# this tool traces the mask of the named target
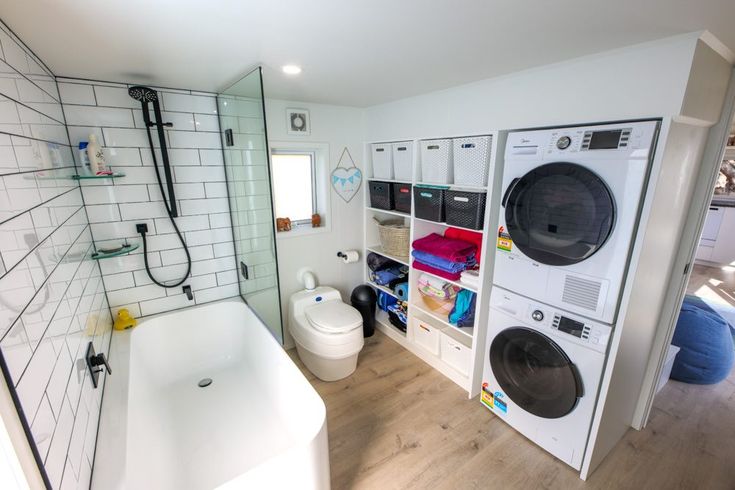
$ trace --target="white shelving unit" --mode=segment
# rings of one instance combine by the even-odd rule
[[[470,398],[479,394],[483,368],[489,297],[491,284],[500,192],[500,173],[499,150],[504,145],[505,133],[491,131],[481,136],[491,135],[490,166],[487,187],[456,185],[457,189],[488,193],[482,230],[473,230],[414,217],[413,194],[411,214],[372,208],[368,189],[365,193],[364,214],[364,258],[371,251],[409,267],[408,314],[408,328],[406,334],[391,324],[386,313],[378,308],[376,313],[377,327],[382,332],[466,390]],[[380,246],[377,227],[372,217],[382,220],[401,218],[411,227],[410,242],[434,232],[442,235],[449,226],[483,234],[478,288],[456,281],[442,280],[476,293],[475,320],[473,327],[459,328],[449,323],[445,316],[430,310],[424,303],[417,289],[418,276],[425,272],[413,269],[411,257],[399,257],[385,253]],[[430,139],[462,137],[467,135],[433,136],[411,140],[396,140],[392,142],[413,141],[412,181],[398,181],[372,177],[371,144],[376,143],[392,143],[384,141],[366,143],[364,152],[365,172],[368,181],[396,182],[417,185],[435,185],[421,182],[419,141]],[[370,282],[368,267],[365,263],[365,283],[394,297],[392,290]],[[423,328],[417,334],[416,328]]]

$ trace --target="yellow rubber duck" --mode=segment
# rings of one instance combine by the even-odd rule
[[[137,325],[137,320],[130,314],[129,310],[123,308],[119,310],[117,314],[117,318],[114,323],[113,328],[116,330],[123,330],[131,328]]]

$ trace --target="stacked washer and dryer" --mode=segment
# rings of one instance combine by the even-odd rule
[[[505,152],[501,201],[481,398],[483,404],[525,436],[578,471],[581,467],[611,336],[615,324],[659,127],[658,120],[514,132],[508,135]]]

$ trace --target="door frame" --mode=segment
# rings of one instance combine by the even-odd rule
[[[735,114],[735,68],[731,75],[723,108],[718,122],[710,129],[700,167],[689,213],[687,217],[678,252],[676,262],[680,264],[685,264],[678,281],[671,283],[661,311],[668,312],[665,327],[658,329],[651,352],[643,384],[631,425],[638,430],[645,428],[650,416],[659,378],[663,369],[679,315],[693,266],[695,256],[711,201],[714,187],[724,155],[727,141]]]

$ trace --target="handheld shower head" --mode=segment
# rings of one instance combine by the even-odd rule
[[[129,88],[128,92],[130,97],[138,101],[143,102],[153,102],[158,100],[158,96],[156,91],[147,87],[141,86],[134,86]]]

